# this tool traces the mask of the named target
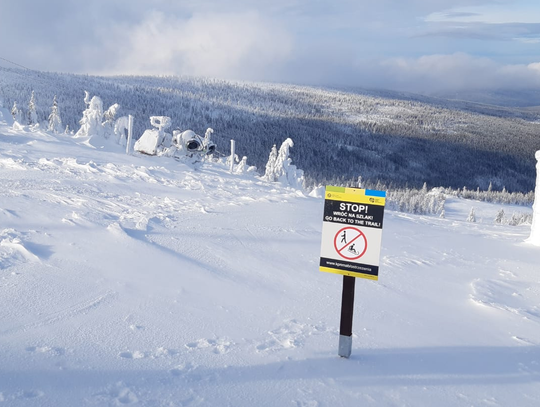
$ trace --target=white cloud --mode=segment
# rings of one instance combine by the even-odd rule
[[[265,19],[255,12],[211,14],[197,14],[188,19],[181,19],[158,12],[153,12],[139,24],[118,26],[112,33],[113,40],[108,48],[118,48],[118,52],[103,73],[144,74],[180,74],[249,79],[265,77],[272,74],[271,69],[279,69],[280,64],[289,57],[293,46],[292,38],[283,27],[269,19]]]
[[[540,62],[536,63],[532,63],[527,66],[527,68],[533,71],[537,71],[537,72],[540,76]]]
[[[504,65],[487,58],[476,57],[462,53],[457,53],[448,55],[431,55],[418,58],[392,58],[378,61],[365,75],[371,75],[372,81],[378,86],[408,91],[429,93],[447,91],[494,89],[499,88],[507,89],[540,88],[540,62],[527,65]]]

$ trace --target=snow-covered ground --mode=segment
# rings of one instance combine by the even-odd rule
[[[342,277],[318,271],[323,200],[247,175],[230,175],[224,165],[206,164],[197,170],[173,159],[126,155],[122,148],[28,129],[14,130],[0,120],[0,406],[295,406],[540,406],[540,248],[525,243],[530,227],[497,225],[492,221],[502,206],[449,198],[446,207],[446,219],[386,212],[379,281],[357,280],[353,348],[350,360],[337,357]],[[471,207],[475,206],[477,223],[465,222]]]

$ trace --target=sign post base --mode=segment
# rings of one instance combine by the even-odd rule
[[[349,358],[351,354],[352,348],[352,336],[353,335],[349,336],[340,335],[339,340],[338,354],[340,357]]]

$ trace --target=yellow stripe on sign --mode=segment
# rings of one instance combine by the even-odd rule
[[[360,189],[339,187],[333,187],[327,186],[326,189],[325,198],[329,200],[343,201],[345,202],[362,203],[383,206],[385,205],[385,198],[383,197],[367,196],[364,189]]]
[[[352,272],[336,269],[325,267],[320,267],[320,271],[328,272],[330,273],[342,275],[367,279],[374,280],[378,280],[378,276],[371,275],[362,273]]]

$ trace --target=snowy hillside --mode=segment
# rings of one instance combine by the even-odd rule
[[[494,218],[503,206],[448,197],[444,218],[386,212],[379,281],[357,280],[352,359],[337,357],[342,277],[318,271],[323,201],[304,192],[261,180],[252,174],[232,175],[225,166],[206,162],[198,170],[171,158],[128,155],[118,146],[26,128],[15,130],[0,118],[0,406],[21,407],[124,406],[321,406],[540,406],[540,249],[525,243],[530,227],[494,224]],[[476,211],[477,223],[465,222],[473,205]],[[509,215],[515,208],[504,206]]]
[[[106,109],[116,103],[120,105],[118,116],[134,115],[134,137],[138,138],[149,127],[149,116],[171,116],[173,127],[181,130],[190,129],[202,134],[208,126],[214,129],[220,153],[229,154],[229,139],[236,139],[238,156],[247,156],[248,163],[263,171],[270,149],[287,138],[293,139],[296,147],[291,153],[293,159],[305,172],[307,181],[313,186],[320,183],[353,182],[360,176],[375,183],[379,180],[386,184],[420,187],[426,182],[431,187],[440,186],[486,190],[491,183],[496,190],[505,189],[527,193],[534,187],[535,171],[534,151],[540,149],[539,129],[540,117],[538,111],[445,100],[403,93],[357,89],[334,89],[278,84],[250,83],[187,77],[98,77],[0,68],[0,99],[4,98],[4,107],[10,109],[16,104],[26,120],[31,96],[34,91],[37,119],[43,121],[49,117],[55,95],[63,125],[75,132],[79,129],[84,108],[84,91],[101,98]]]

